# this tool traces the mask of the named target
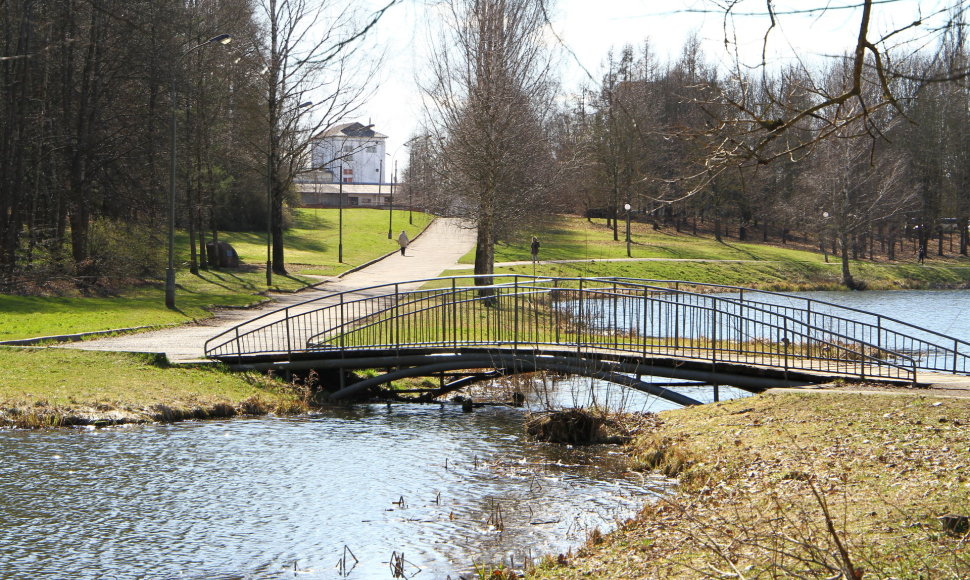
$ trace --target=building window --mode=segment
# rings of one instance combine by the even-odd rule
[[[345,177],[343,180],[344,183],[353,183],[353,178],[351,177]]]
[[[342,150],[345,152],[351,152],[354,150],[354,146],[350,144],[345,144]]]
[[[376,151],[376,146],[371,145],[366,148],[366,151],[369,153],[375,153]]]
[[[343,174],[346,175],[353,175],[353,169],[351,168],[344,168],[343,170]]]
[[[359,201],[357,197],[349,197],[349,201],[351,206],[355,206],[359,205]]]

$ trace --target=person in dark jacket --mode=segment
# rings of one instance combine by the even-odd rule
[[[533,235],[531,245],[531,253],[532,261],[537,263],[538,259],[538,255],[540,246],[540,242],[536,236]]]

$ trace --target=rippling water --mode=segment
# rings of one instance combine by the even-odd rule
[[[965,341],[970,341],[970,326],[965,322],[970,314],[970,290],[894,290],[889,291],[836,292],[834,291],[793,293],[794,295],[833,303],[893,318]],[[785,303],[784,297],[774,297],[776,303]]]
[[[404,554],[406,574],[429,578],[453,577],[480,561],[521,561],[581,544],[592,527],[606,528],[635,512],[662,483],[624,472],[610,448],[573,449],[527,442],[522,438],[522,411],[489,407],[468,415],[451,406],[362,406],[326,416],[296,419],[269,418],[96,430],[0,431],[0,578],[68,577],[73,578],[275,578],[296,568],[306,578],[341,578],[341,560],[352,578],[390,577],[388,564],[395,552]]]

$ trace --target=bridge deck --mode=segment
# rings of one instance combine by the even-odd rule
[[[524,366],[541,366],[544,361],[549,366],[564,362],[574,366],[586,365],[594,367],[603,362],[619,363],[626,373],[647,376],[688,379],[733,386],[758,391],[774,387],[829,383],[841,379],[858,379],[863,376],[862,365],[848,364],[824,370],[786,369],[782,360],[768,361],[714,361],[687,356],[673,352],[665,356],[645,356],[638,352],[607,349],[590,349],[577,356],[576,350],[551,348],[519,349],[509,347],[446,349],[435,349],[416,347],[389,349],[347,349],[340,351],[305,351],[297,353],[265,353],[243,356],[227,357],[221,360],[235,370],[285,370],[332,369],[359,370],[377,368],[396,368],[455,361],[465,369],[470,362],[480,362],[491,368],[498,361],[518,361]],[[917,375],[917,386],[970,384],[970,376],[924,372]],[[904,378],[877,380],[911,387],[914,381]]]

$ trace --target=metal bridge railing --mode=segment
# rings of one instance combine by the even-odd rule
[[[513,276],[490,286],[465,285],[472,276],[421,280],[433,288],[403,291],[399,283],[339,293],[260,317],[211,339],[206,346],[207,356],[228,360],[257,355],[293,356],[297,354],[413,348],[427,348],[443,351],[471,348],[571,350],[580,355],[608,352],[647,356],[666,356],[842,374],[861,377],[915,380],[916,369],[967,372],[969,344],[892,319],[820,301],[725,286],[617,278],[551,278]],[[801,307],[779,302],[778,298],[803,300]]]

